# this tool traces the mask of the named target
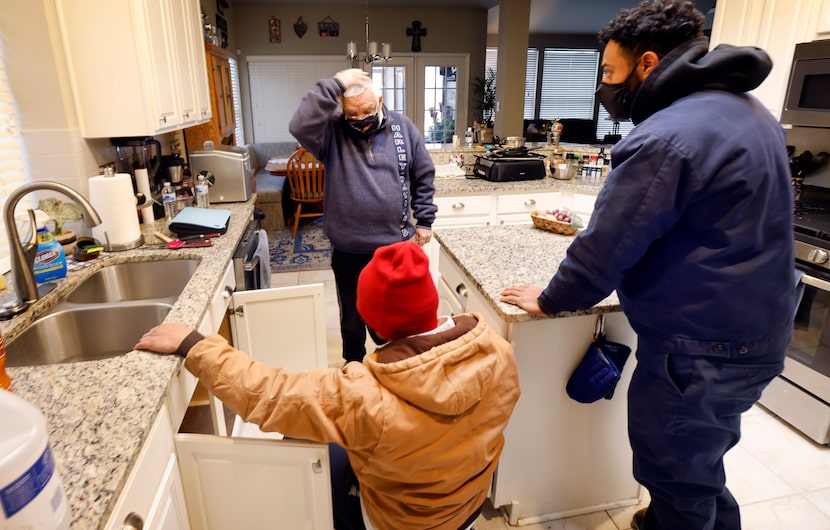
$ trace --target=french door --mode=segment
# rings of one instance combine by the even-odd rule
[[[386,106],[390,109],[407,115],[415,124],[422,133],[427,144],[451,143],[453,135],[465,130],[467,126],[469,83],[469,54],[419,54],[397,56],[382,65],[373,65],[371,71],[373,78],[382,89]]]

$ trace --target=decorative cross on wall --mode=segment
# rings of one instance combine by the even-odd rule
[[[420,38],[426,36],[427,32],[426,28],[421,28],[421,22],[417,20],[412,22],[412,27],[406,29],[406,35],[412,38],[412,45],[411,52],[421,52],[421,47]]]

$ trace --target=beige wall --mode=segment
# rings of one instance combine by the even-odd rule
[[[246,61],[247,55],[342,55],[344,68],[349,67],[345,58],[347,41],[355,41],[359,52],[365,51],[365,8],[318,5],[288,5],[232,4],[223,16],[229,21],[229,49],[238,54],[243,108],[243,121],[246,125],[251,123]],[[411,54],[412,38],[406,36],[406,29],[412,26],[413,20],[419,20],[428,33],[421,40],[422,53],[468,53],[470,57],[470,78],[483,74],[486,43],[487,9],[421,8],[414,2],[406,6],[392,8],[369,7],[370,39],[379,42],[390,42],[393,54]],[[339,23],[340,33],[338,37],[320,37],[317,24],[328,16]],[[269,43],[268,21],[273,16],[281,21],[281,43]],[[201,0],[201,4],[211,23],[215,20],[216,8],[215,0]],[[298,37],[293,28],[301,15],[308,29],[302,38]],[[246,138],[252,138],[250,128],[246,126]]]

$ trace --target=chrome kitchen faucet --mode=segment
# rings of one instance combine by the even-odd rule
[[[82,209],[86,223],[90,227],[97,226],[102,222],[100,216],[91,204],[79,193],[73,189],[61,183],[49,181],[39,181],[26,184],[12,192],[7,199],[4,209],[4,219],[8,235],[12,273],[14,278],[14,285],[17,296],[17,303],[0,308],[0,320],[8,320],[24,311],[44,294],[54,288],[54,284],[43,284],[39,289],[34,277],[33,265],[37,250],[36,227],[35,215],[32,209],[28,210],[30,225],[30,233],[25,243],[21,241],[14,218],[15,209],[19,201],[30,192],[40,190],[52,190],[63,194],[75,200]]]

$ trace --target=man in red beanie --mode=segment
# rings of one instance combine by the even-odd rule
[[[230,346],[221,335],[204,336],[181,324],[163,324],[148,331],[134,348],[185,356],[184,366],[243,420],[258,424],[263,431],[277,431],[287,436],[331,444],[332,490],[336,530],[469,529],[482,509],[504,441],[503,432],[520,392],[512,347],[476,313],[437,318],[438,296],[428,268],[428,259],[418,244],[406,241],[379,248],[358,279],[357,308],[368,325],[389,341],[360,362],[347,363],[344,368],[290,373],[283,368],[265,366]]]

